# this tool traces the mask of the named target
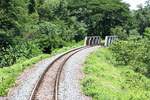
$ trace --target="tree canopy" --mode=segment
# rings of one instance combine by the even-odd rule
[[[103,36],[110,35],[110,30],[112,27],[119,26],[123,26],[127,23],[129,16],[129,9],[127,4],[121,2],[121,0],[89,0],[91,1],[85,0],[70,0],[68,7],[70,11],[70,16],[76,16],[78,19],[78,21],[82,21],[86,23],[88,27],[88,35],[99,35]]]

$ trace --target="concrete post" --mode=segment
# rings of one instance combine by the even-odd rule
[[[107,44],[108,36],[106,36],[105,39],[105,45],[103,45],[107,47]]]
[[[87,46],[88,38],[89,37],[85,37],[84,44],[84,46]]]

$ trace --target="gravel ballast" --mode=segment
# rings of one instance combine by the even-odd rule
[[[52,57],[41,61],[33,66],[33,68],[32,68],[29,70],[28,70],[21,75],[18,79],[16,83],[17,83],[15,87],[12,89],[11,90],[8,95],[8,99],[11,100],[29,100],[31,94],[34,87],[36,83],[37,82],[44,71],[50,64],[55,59],[59,56],[61,55],[57,55],[57,56]]]
[[[99,47],[93,47],[83,50],[76,54],[72,57],[69,60],[65,65],[64,70],[65,68],[63,75],[62,74],[63,79],[62,83],[60,85],[60,100],[89,100],[86,97],[81,94],[80,85],[79,81],[82,77],[83,76],[80,67],[81,69],[81,65],[83,64],[86,57],[89,53],[97,49]],[[30,69],[25,71],[18,79],[14,88],[12,88],[8,95],[8,100],[29,100],[31,94],[34,87],[36,83],[37,82],[44,71],[52,62],[53,60],[63,54],[60,54],[55,56],[41,61],[33,66],[34,67]],[[87,99],[82,99],[82,98],[86,98]]]
[[[83,79],[84,75],[82,71],[82,67],[84,63],[86,58],[91,52],[95,51],[98,47],[93,47],[86,49],[79,52],[71,57],[66,63],[63,70],[63,74],[62,74],[60,83],[59,88],[59,100],[91,100],[91,98],[90,97],[86,97],[81,91],[80,80]]]
[[[56,62],[51,65],[49,69],[44,76],[35,94],[34,98],[31,99],[36,100],[53,100],[54,98],[54,94],[55,96],[54,92],[56,77],[56,76],[61,64],[63,63],[65,59],[69,57],[69,56],[75,52],[77,51],[72,51],[74,52],[71,52],[60,58]]]

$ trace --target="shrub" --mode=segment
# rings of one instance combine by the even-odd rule
[[[125,29],[122,28],[124,27],[118,26],[116,27],[111,29],[112,35],[116,35],[122,40],[123,40],[127,39],[128,35]]]
[[[70,19],[68,23],[64,23],[66,22],[60,20],[56,20],[51,22],[46,22],[44,21],[39,24],[39,28],[37,32],[33,36],[34,39],[35,37],[35,43],[38,44],[44,53],[51,53],[52,50],[56,48],[60,48],[64,46],[68,45],[68,43],[71,43],[75,41],[78,42],[83,39],[86,29],[85,31],[84,25],[85,24],[74,21],[76,19],[72,18],[74,19]]]
[[[128,65],[132,65],[133,66],[132,68],[136,71],[144,74],[148,74],[149,73],[150,65],[149,67],[150,63],[150,45],[149,47],[150,41],[146,39],[142,39],[136,38],[138,39],[133,38],[135,39],[130,39],[126,41],[119,41],[113,44],[110,48],[112,52],[116,62],[116,64]]]
[[[0,67],[10,66],[10,65],[14,64],[18,61],[20,60],[18,59],[25,59],[33,57],[39,55],[37,54],[41,54],[41,51],[37,45],[30,41],[25,41],[18,39],[20,40],[15,39],[17,40],[13,41],[13,44],[7,44],[9,45],[5,48],[3,47],[0,54]]]
[[[48,22],[43,22],[39,24],[39,28],[37,32],[36,33],[33,38],[35,38],[35,43],[39,45],[41,49],[44,53],[51,53],[52,49],[55,48],[59,48],[64,46],[65,42],[61,37],[62,33],[61,33],[62,31],[60,27],[56,24],[55,24]]]
[[[150,28],[146,28],[144,34],[144,36],[150,40]]]

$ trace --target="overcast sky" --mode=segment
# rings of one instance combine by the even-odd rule
[[[125,2],[130,4],[131,5],[130,9],[135,10],[137,9],[137,5],[142,4],[144,5],[145,1],[148,1],[146,0],[122,0]]]

